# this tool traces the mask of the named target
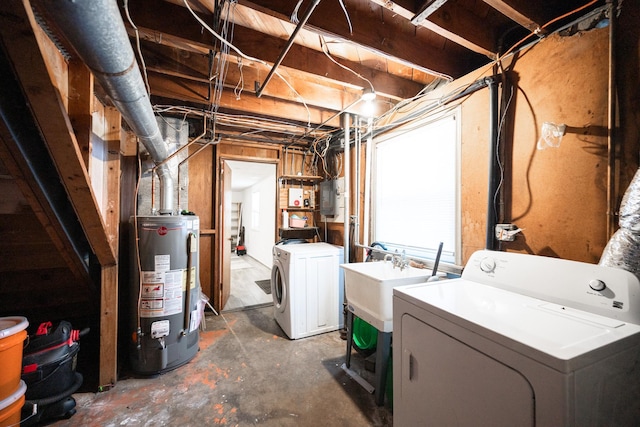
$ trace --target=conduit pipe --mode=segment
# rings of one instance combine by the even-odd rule
[[[612,236],[615,230],[616,192],[616,161],[614,141],[616,125],[615,94],[615,79],[616,67],[615,44],[616,18],[614,5],[610,2],[608,11],[609,15],[609,57],[608,90],[608,127],[607,150],[608,154],[607,195],[607,208],[608,212],[607,223],[607,237]]]
[[[371,181],[372,172],[373,140],[371,131],[373,124],[373,117],[367,117],[367,135],[365,153],[365,164],[364,168],[365,172],[364,189],[364,222],[363,239],[365,247],[369,245],[370,225]]]
[[[119,112],[137,136],[149,153],[154,163],[159,164],[167,158],[167,148],[160,131],[138,66],[125,27],[115,0],[46,0],[37,3],[54,21],[58,29],[73,47],[111,98]],[[173,214],[173,181],[169,168],[165,163],[156,169],[160,182],[160,214]]]
[[[360,241],[360,199],[361,155],[361,145],[362,141],[361,138],[362,132],[360,131],[362,124],[362,119],[358,116],[354,116],[356,123],[354,127],[354,137],[355,159],[354,163],[355,167],[353,185],[354,202],[352,220],[351,222],[353,227],[353,242],[350,242],[350,246],[353,252],[355,249],[355,242]],[[349,258],[355,260],[355,251],[352,258],[351,254]]]
[[[343,246],[344,254],[344,259],[345,263],[350,263],[350,243],[349,239],[350,233],[350,199],[349,195],[350,191],[350,113],[344,113],[341,118],[342,120],[342,125],[344,132],[344,188],[343,192],[344,196],[344,248]]]
[[[257,81],[256,84],[256,97],[261,97],[263,91],[266,86],[290,49],[294,42],[294,40],[298,33],[306,23],[316,7],[319,4],[320,0],[314,0],[312,4],[310,4],[303,17],[299,22],[289,38],[287,43],[278,57],[270,71],[261,86]]]
[[[496,211],[494,202],[495,194],[498,189],[498,180],[496,174],[496,152],[498,140],[498,82],[494,75],[485,79],[489,89],[489,158],[488,181],[487,217],[486,232],[486,249],[492,250],[495,246],[495,237]]]

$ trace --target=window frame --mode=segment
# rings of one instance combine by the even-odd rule
[[[435,259],[438,249],[438,243],[433,247],[418,247],[383,241],[376,239],[376,212],[377,185],[378,175],[376,171],[377,166],[378,144],[386,142],[410,132],[417,131],[437,122],[452,117],[455,122],[454,128],[456,133],[455,137],[454,162],[455,166],[454,179],[454,211],[453,230],[454,234],[453,251],[445,249],[443,250],[440,262],[444,264],[461,265],[462,260],[461,211],[461,110],[459,106],[452,109],[430,114],[426,116],[412,121],[382,135],[373,138],[372,151],[372,158],[371,189],[369,205],[371,222],[370,233],[370,242],[381,242],[390,251],[406,252],[407,256],[430,260]],[[428,139],[428,134],[423,137]]]

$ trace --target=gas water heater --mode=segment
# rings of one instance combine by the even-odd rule
[[[196,355],[199,345],[199,328],[201,312],[199,308],[200,295],[199,266],[199,217],[191,215],[165,216],[131,217],[130,222],[132,249],[130,326],[131,330],[130,361],[134,372],[145,375],[159,374],[176,368],[188,362]]]

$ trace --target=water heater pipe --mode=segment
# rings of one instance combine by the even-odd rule
[[[38,9],[43,11],[46,18],[51,18],[59,32],[67,39],[110,97],[123,118],[127,122],[149,153],[154,163],[159,164],[167,158],[167,148],[160,132],[146,88],[117,5],[116,0],[48,0],[37,2]],[[160,214],[173,214],[173,181],[169,168],[165,163],[156,168],[160,183]]]

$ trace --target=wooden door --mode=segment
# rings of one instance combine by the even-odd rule
[[[232,172],[226,161],[221,160],[221,184],[222,188],[221,201],[221,216],[222,232],[220,236],[221,260],[220,264],[221,270],[219,277],[221,278],[220,293],[220,309],[223,309],[230,295],[230,289],[231,285],[230,280],[231,276],[230,272],[231,262],[231,228],[232,192],[231,188],[232,176]]]

